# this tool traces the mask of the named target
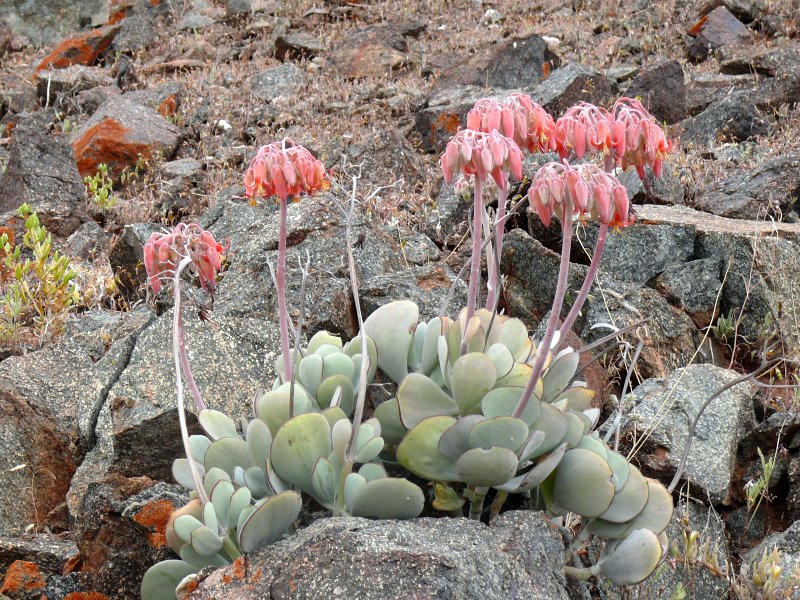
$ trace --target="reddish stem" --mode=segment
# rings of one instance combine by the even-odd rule
[[[597,273],[607,237],[608,228],[608,224],[601,224],[596,245],[586,276],[578,295],[560,329],[560,344],[564,340],[566,335],[574,323],[581,309],[587,298]]]
[[[470,276],[466,317],[464,328],[464,333],[475,311],[476,305],[478,288],[480,281],[480,265],[481,249],[483,204],[482,195],[482,181],[476,176],[474,182],[473,233],[470,272]],[[461,355],[465,354],[467,347],[467,340],[463,339],[461,346]]]
[[[562,241],[561,260],[557,285],[552,307],[545,334],[538,347],[535,356],[531,374],[525,389],[516,407],[512,416],[518,418],[525,410],[543,370],[557,326],[566,291],[569,271],[569,262],[572,232],[572,208],[568,200],[565,200],[563,207],[562,224],[563,237]]]
[[[286,247],[287,225],[287,200],[282,198],[280,202],[280,222],[277,263],[276,268],[276,284],[278,299],[278,306],[281,347],[284,365],[285,381],[292,381],[293,373],[289,341],[289,318],[286,297]]]

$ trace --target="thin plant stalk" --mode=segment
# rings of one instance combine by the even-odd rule
[[[198,496],[203,505],[209,501],[191,451],[186,417],[180,353],[181,339],[181,305],[180,276],[183,270],[190,264],[192,259],[188,256],[183,258],[175,269],[173,277],[174,300],[173,331],[173,351],[176,382],[177,407],[182,440],[186,456]]]
[[[557,284],[552,307],[545,334],[538,347],[535,356],[531,374],[525,389],[513,413],[513,417],[519,418],[525,410],[543,370],[557,326],[560,312],[565,296],[569,272],[569,262],[572,233],[572,206],[567,199],[563,205],[562,224],[562,242],[561,259]]]
[[[475,520],[480,520],[482,515],[483,507],[488,488],[471,486],[470,489],[471,493],[469,514],[469,518]]]
[[[480,280],[480,263],[482,231],[482,218],[484,210],[483,203],[482,181],[476,176],[474,182],[473,229],[473,236],[471,257],[470,276],[468,292],[468,298],[465,323],[464,327],[467,327],[475,311],[478,288]],[[466,337],[462,342],[460,351],[462,355],[466,353],[467,349],[468,341]]]
[[[600,261],[605,245],[609,225],[601,223],[595,248],[586,276],[578,295],[563,323],[559,331],[559,339],[562,343],[567,334],[574,323],[587,298],[599,268]]]
[[[178,345],[181,368],[187,380],[189,388],[194,400],[197,411],[205,410],[206,406],[202,398],[201,393],[194,378],[190,365],[186,344],[185,330],[181,312],[177,310],[177,327],[179,339],[179,345]],[[177,298],[175,302],[181,302]]]
[[[500,274],[497,265],[502,252],[506,212],[507,199],[508,189],[500,189],[498,197],[498,209],[494,234],[494,249],[497,259],[493,259],[489,251],[490,245],[487,249],[487,266],[488,274],[486,308],[491,311],[494,311],[498,298]]]
[[[276,282],[279,310],[279,321],[282,357],[283,355],[285,381],[293,381],[293,368],[289,342],[289,318],[286,297],[286,247],[287,225],[287,202],[283,197],[280,201],[280,222],[277,263],[276,268]]]
[[[307,251],[307,259],[304,266],[299,260],[302,277],[301,282],[299,315],[297,325],[294,332],[294,346],[292,350],[292,364],[297,365],[297,358],[300,348],[301,337],[305,311],[305,300],[306,286],[309,275],[310,257]],[[289,415],[291,419],[294,415],[294,401],[295,379],[293,376],[290,380]]]

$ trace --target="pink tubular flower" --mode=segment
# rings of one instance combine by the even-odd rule
[[[531,100],[530,96],[514,91],[503,103],[491,98],[479,100],[467,116],[467,128],[488,133],[495,130],[503,135],[514,140],[518,146],[531,152],[555,150],[554,120],[542,107]]]
[[[623,140],[617,153],[617,163],[624,169],[634,165],[640,178],[644,179],[645,173],[644,169],[645,165],[651,166],[654,176],[659,177],[661,172],[662,160],[674,147],[674,142],[667,139],[666,135],[655,119],[642,105],[638,100],[629,98],[621,98],[614,104],[613,111],[614,119],[620,131],[620,136]]]
[[[162,278],[173,274],[181,260],[187,256],[191,258],[191,265],[198,274],[202,288],[213,292],[215,287],[216,277],[221,268],[224,251],[223,246],[216,241],[211,233],[202,229],[199,225],[180,223],[169,233],[154,232],[144,247],[144,263],[149,282],[154,292],[158,294]]]
[[[562,159],[567,158],[573,150],[578,159],[582,159],[587,152],[608,154],[614,146],[613,133],[619,129],[615,129],[613,119],[608,110],[583,102],[571,108],[560,118],[555,123],[556,148]]]
[[[626,227],[632,223],[633,219],[629,212],[630,207],[626,189],[616,178],[593,164],[583,164],[573,167],[565,161],[561,163],[550,162],[538,170],[528,191],[528,199],[532,209],[536,211],[545,226],[549,226],[554,215],[561,218],[565,205],[565,201],[569,201],[573,214],[586,215],[612,227]]]
[[[318,190],[330,188],[323,163],[316,159],[305,147],[297,144],[288,137],[281,141],[261,147],[251,162],[244,176],[244,183],[247,197],[250,198],[251,205],[255,205],[257,196],[267,198],[276,195],[284,202],[291,196],[298,197],[303,193],[310,194]]]
[[[507,176],[509,172],[515,179],[522,179],[522,154],[515,141],[495,131],[483,132],[470,129],[461,129],[448,143],[445,151],[441,158],[441,166],[445,180],[448,184],[452,183],[455,174],[462,173],[466,176],[473,175],[483,183],[491,176],[500,189],[507,189]]]

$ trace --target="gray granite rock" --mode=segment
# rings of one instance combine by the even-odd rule
[[[625,93],[629,97],[641,97],[644,105],[659,121],[664,121],[669,124],[678,122],[687,117],[686,106],[686,90],[684,82],[684,72],[679,62],[674,60],[662,60],[644,68],[631,82]]]
[[[148,223],[136,223],[125,226],[122,233],[115,241],[109,253],[109,261],[122,291],[129,296],[135,296],[144,291],[143,288],[147,278],[143,262],[143,248],[151,234],[163,230],[159,225]]]
[[[397,600],[411,598],[448,598],[466,600],[504,599],[509,600],[568,600],[564,578],[561,573],[563,546],[560,536],[537,512],[507,512],[491,526],[465,519],[418,519],[406,521],[374,521],[352,518],[335,518],[316,521],[308,528],[249,557],[244,576],[236,576],[233,567],[222,568],[204,579],[192,594],[197,600],[212,600],[227,595],[244,600],[271,597],[276,599],[315,600],[322,598],[357,598],[361,600]]]
[[[13,1],[0,3],[0,20],[6,21],[14,33],[25,36],[37,47],[53,46],[62,36],[74,33],[89,24],[94,25],[103,24],[94,19],[102,16],[104,2],[100,0],[81,0],[66,3],[61,0],[11,0]]]
[[[724,6],[719,6],[709,13],[699,33],[688,49],[688,57],[695,62],[700,62],[708,58],[710,52],[719,50],[726,47],[730,47],[747,42],[752,36],[751,31]]]
[[[92,219],[81,225],[67,240],[66,254],[72,257],[87,259],[91,259],[97,255],[106,253],[109,240],[104,230]]]
[[[697,327],[701,329],[714,324],[719,313],[715,308],[716,299],[721,285],[721,277],[720,260],[715,258],[694,260],[668,267],[657,277],[654,283],[656,289],[672,304],[684,310],[690,317]]]
[[[288,95],[298,91],[307,81],[307,77],[305,71],[294,63],[286,62],[280,65],[272,67],[258,73],[249,79],[248,84],[255,97],[261,100],[269,102],[279,96]]]
[[[768,134],[770,127],[770,123],[767,117],[756,107],[755,95],[748,91],[731,93],[718,101],[712,103],[701,113],[681,123],[682,131],[681,139],[682,143],[703,146],[715,146],[722,142],[736,142],[748,140],[754,137]]]
[[[610,79],[600,70],[581,63],[570,62],[552,72],[550,76],[534,88],[530,89],[531,98],[540,104],[556,118],[560,117],[567,109],[582,101],[604,106],[611,100],[612,92]]]
[[[685,447],[690,425],[702,406],[718,389],[740,376],[735,372],[708,365],[694,365],[673,371],[667,378],[646,380],[631,393],[635,404],[632,413],[637,418],[623,429],[634,440],[648,429],[653,429],[638,454],[645,470],[668,481],[678,468]],[[737,447],[747,429],[754,422],[753,405],[754,386],[746,381],[724,392],[710,403],[698,421],[682,480],[688,480],[693,496],[717,504],[728,502],[728,490],[735,466]]]
[[[650,194],[646,191],[644,184],[634,169],[629,169],[616,176],[626,188],[629,197],[632,202],[638,204],[648,203],[653,204],[684,204],[684,192],[679,175],[673,163],[667,162],[663,164],[660,176],[655,178],[650,167],[645,167],[645,173],[650,183]]]

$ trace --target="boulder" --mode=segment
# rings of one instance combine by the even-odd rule
[[[63,40],[49,53],[41,60],[35,70],[37,73],[46,69],[58,69],[67,67],[71,65],[92,65],[109,47],[120,29],[119,25],[112,25],[92,30],[69,37]]]
[[[739,142],[749,140],[753,137],[767,135],[770,129],[769,119],[757,108],[754,94],[748,91],[742,91],[730,94],[718,101],[713,102],[699,114],[682,122],[681,143],[688,145],[709,146],[713,147],[721,142]]]
[[[305,71],[293,63],[287,62],[269,68],[255,75],[249,79],[248,84],[254,96],[260,100],[271,102],[275,97],[294,94],[306,83],[307,79]]]
[[[686,90],[684,82],[684,72],[679,62],[674,60],[662,60],[646,67],[635,77],[626,90],[625,95],[629,97],[641,97],[644,105],[656,118],[659,122],[663,121],[670,124],[683,120],[687,116],[686,105]]]
[[[608,105],[612,97],[612,88],[610,79],[600,70],[581,63],[570,62],[552,72],[550,76],[530,91],[532,99],[544,107],[556,119],[562,115],[566,110],[580,102],[586,102],[602,106]]]
[[[73,2],[64,2],[60,0],[30,0],[22,1],[0,2],[0,20],[7,22],[12,32],[27,37],[35,47],[44,47],[52,44],[62,36],[75,33],[88,25],[96,26],[102,23],[103,9],[106,0],[77,0]]]
[[[688,58],[694,62],[702,62],[708,58],[710,52],[747,43],[752,37],[751,31],[724,6],[719,6],[702,18],[699,24],[699,32],[688,49]]]

